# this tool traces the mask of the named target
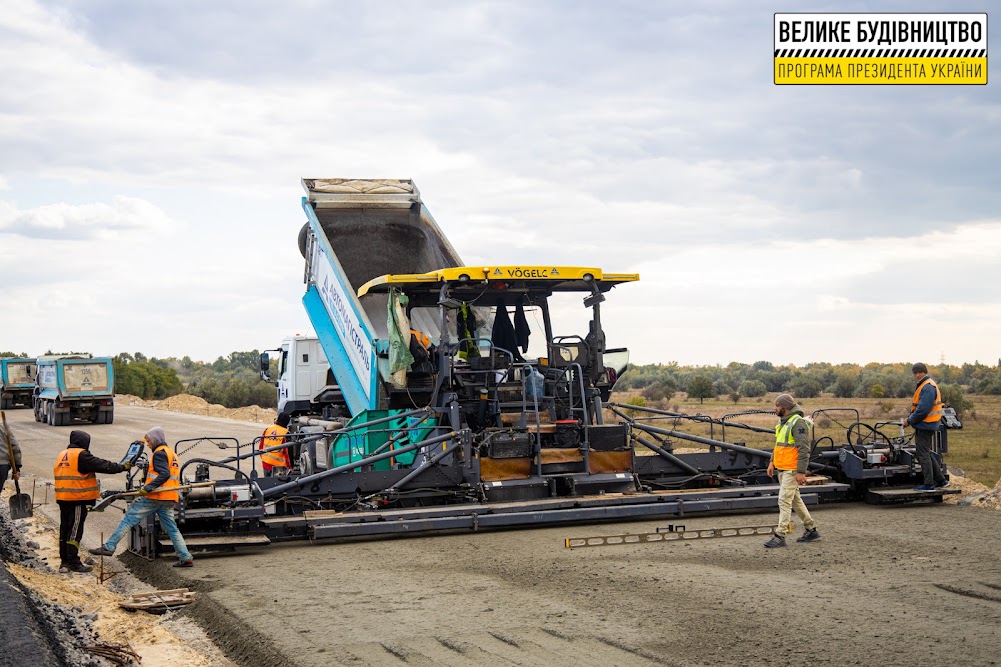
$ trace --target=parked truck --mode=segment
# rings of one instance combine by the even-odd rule
[[[89,421],[95,424],[112,424],[114,416],[114,374],[112,360],[108,358],[94,358],[89,355],[60,355],[39,357],[36,363],[36,380],[33,404],[35,420],[55,426],[66,426],[76,419]]]
[[[0,409],[7,410],[17,406],[30,407],[32,403],[33,390],[35,386],[35,359],[10,357],[12,358],[0,358]]]

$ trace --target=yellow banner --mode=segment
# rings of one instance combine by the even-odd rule
[[[987,85],[987,57],[955,58],[922,58],[884,57],[862,58],[843,57],[827,58],[787,57],[774,59],[774,84],[779,85],[942,85]]]

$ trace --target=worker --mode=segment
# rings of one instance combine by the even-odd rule
[[[22,454],[17,440],[10,428],[5,429],[3,423],[0,421],[0,488],[2,488],[10,473],[12,480],[17,481],[20,477],[20,470],[22,466]],[[11,462],[7,444],[8,437],[15,460]]]
[[[780,488],[778,502],[780,512],[778,525],[773,536],[763,545],[768,548],[786,547],[786,537],[791,527],[791,515],[794,510],[804,524],[805,532],[796,542],[810,542],[820,539],[821,535],[800,494],[799,487],[805,483],[811,449],[809,422],[791,394],[783,393],[775,398],[775,413],[781,419],[776,426],[776,444],[766,472],[770,478],[778,471]]]
[[[411,373],[431,375],[437,372],[437,357],[436,353],[437,349],[428,335],[411,327],[410,332],[411,336],[409,344],[409,350],[414,360],[411,365],[409,370]]]
[[[129,461],[122,464],[97,457],[89,451],[91,437],[87,432],[75,430],[70,433],[68,448],[59,454],[54,465],[53,474],[56,501],[60,509],[60,529],[59,538],[60,572],[88,572],[93,569],[82,562],[79,555],[79,547],[89,509],[101,495],[95,473],[113,474],[128,471],[133,466]]]
[[[942,407],[941,393],[934,379],[929,375],[926,364],[919,362],[912,365],[912,373],[916,382],[910,413],[903,422],[915,429],[916,456],[923,472],[923,483],[915,488],[924,492],[947,486],[947,481],[938,460],[932,453],[934,434],[941,427]]]
[[[288,448],[282,449],[266,452],[261,455],[261,462],[265,477],[285,475],[292,468]],[[288,441],[285,436],[289,433],[288,426],[290,422],[290,415],[284,412],[277,415],[274,424],[266,428],[263,433],[263,437],[259,445],[259,449],[265,449],[278,446]]]
[[[152,462],[143,486],[139,490],[139,497],[130,503],[128,510],[119,525],[110,537],[101,547],[90,549],[90,553],[97,555],[113,556],[118,543],[132,527],[138,524],[148,515],[155,514],[171,541],[178,559],[173,567],[193,567],[193,559],[177,526],[173,516],[173,511],[179,500],[180,470],[177,455],[167,444],[163,429],[157,426],[150,429],[142,439],[153,451]]]

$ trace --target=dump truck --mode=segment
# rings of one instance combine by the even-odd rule
[[[35,386],[35,359],[28,358],[6,357],[0,359],[0,409],[5,410],[20,406],[25,407],[31,407],[33,391]]]
[[[297,238],[305,263],[303,304],[317,336],[288,338],[280,350],[278,385],[283,408],[296,415],[289,441],[268,448],[292,447],[294,468],[285,476],[257,476],[258,443],[221,460],[189,459],[179,466],[182,481],[215,479],[215,485],[183,494],[178,521],[190,549],[232,549],[298,539],[352,538],[582,522],[667,518],[700,513],[775,509],[779,487],[765,472],[772,451],[729,440],[726,433],[758,432],[774,439],[773,428],[742,423],[735,414],[719,419],[614,403],[610,394],[628,364],[628,349],[608,343],[602,322],[614,291],[638,280],[640,276],[583,265],[465,265],[445,238],[410,180],[303,179],[305,222]],[[819,476],[802,497],[807,504],[848,500],[878,502],[941,501],[944,491],[914,491],[920,472],[913,444],[887,424],[863,425],[857,410],[843,435],[816,435],[810,469]],[[172,548],[152,517],[132,529],[129,548],[147,557]],[[675,453],[679,440],[705,450]],[[710,430],[708,436],[685,431],[687,424]],[[261,356],[262,373],[270,369],[270,356]],[[943,430],[938,451],[946,450]]]
[[[114,373],[112,360],[108,358],[95,358],[88,355],[54,355],[38,357],[36,364],[36,381],[33,400],[34,416],[36,421],[55,426],[65,426],[77,419],[99,424],[112,424],[114,417]]]

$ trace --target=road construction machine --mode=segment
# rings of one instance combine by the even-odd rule
[[[729,417],[717,420],[617,404],[610,396],[628,361],[628,349],[607,342],[602,323],[615,288],[626,288],[640,276],[591,266],[463,264],[431,216],[412,181],[404,180],[303,179],[305,222],[298,239],[305,262],[303,303],[317,336],[288,338],[280,350],[278,383],[283,411],[294,416],[292,432],[279,445],[258,440],[222,459],[184,458],[189,442],[179,443],[182,482],[217,482],[182,494],[178,520],[190,548],[196,551],[266,545],[275,541],[407,534],[577,522],[668,517],[691,513],[775,508],[778,487],[765,473],[771,451],[728,440],[725,432],[773,432]],[[808,504],[864,497],[903,484],[913,487],[918,471],[912,447],[858,426],[850,443],[818,439],[810,467],[820,475],[802,496]],[[152,518],[133,528],[130,548],[148,557],[171,549]],[[258,476],[256,461],[262,451],[292,448],[294,465],[287,475]],[[941,493],[911,492],[893,500],[941,499]],[[703,448],[696,453],[674,453],[679,439]],[[685,432],[686,423],[711,430],[701,435]],[[264,356],[261,371],[269,371],[271,358]]]

